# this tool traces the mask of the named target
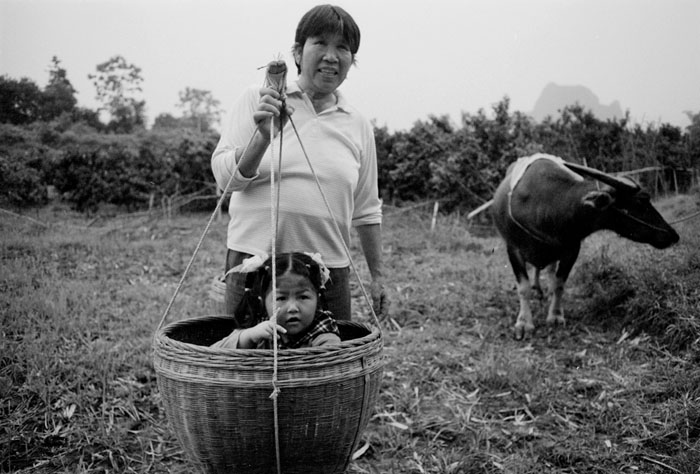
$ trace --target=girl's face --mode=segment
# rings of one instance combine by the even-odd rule
[[[308,37],[301,49],[297,48],[297,61],[301,67],[300,80],[301,87],[309,94],[316,95],[325,95],[334,92],[342,83],[345,79],[353,61],[353,57],[349,46],[339,34]]]
[[[276,278],[276,306],[279,310],[276,322],[286,329],[289,336],[296,336],[303,333],[311,324],[314,319],[319,296],[308,278],[297,274],[287,273]],[[269,291],[265,298],[265,305],[268,316],[273,313],[273,298],[272,291]]]

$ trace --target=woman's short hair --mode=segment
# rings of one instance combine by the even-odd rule
[[[315,6],[307,12],[301,19],[296,29],[294,49],[303,47],[309,37],[313,37],[322,36],[328,34],[339,34],[348,45],[353,56],[353,59],[359,49],[360,41],[360,31],[358,26],[350,14],[346,12],[343,8],[328,4]],[[297,71],[300,72],[300,64],[295,60],[297,67]]]

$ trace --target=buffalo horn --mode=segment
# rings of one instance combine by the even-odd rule
[[[622,191],[626,191],[632,193],[636,193],[639,189],[634,185],[598,170],[573,163],[565,162],[564,165],[576,173],[583,174],[600,181]]]

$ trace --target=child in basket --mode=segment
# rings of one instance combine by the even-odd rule
[[[311,347],[336,344],[340,343],[338,327],[330,312],[323,310],[323,293],[330,274],[319,254],[295,252],[276,255],[275,261],[276,295],[272,295],[272,259],[255,256],[247,259],[240,265],[230,270],[247,273],[245,293],[234,314],[238,327],[228,336],[211,346],[221,348],[254,348],[263,349],[272,347],[273,331],[278,332],[278,348],[285,349]],[[275,304],[277,312],[276,318],[269,318],[273,310],[273,297],[276,298]]]

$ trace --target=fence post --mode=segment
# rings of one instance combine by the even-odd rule
[[[152,214],[153,210],[155,197],[155,193],[153,192],[151,192],[149,198],[149,203],[148,212],[149,216]]]
[[[655,172],[655,180],[654,189],[655,187],[654,194],[654,199],[658,199],[659,193],[659,174],[657,169]]]
[[[675,193],[676,197],[679,193],[678,186],[676,171],[676,169],[675,168],[672,169],[673,173],[673,176]]]
[[[437,215],[439,206],[439,201],[436,201],[434,205],[433,215],[432,218],[430,231],[431,233],[434,231],[436,224]]]

